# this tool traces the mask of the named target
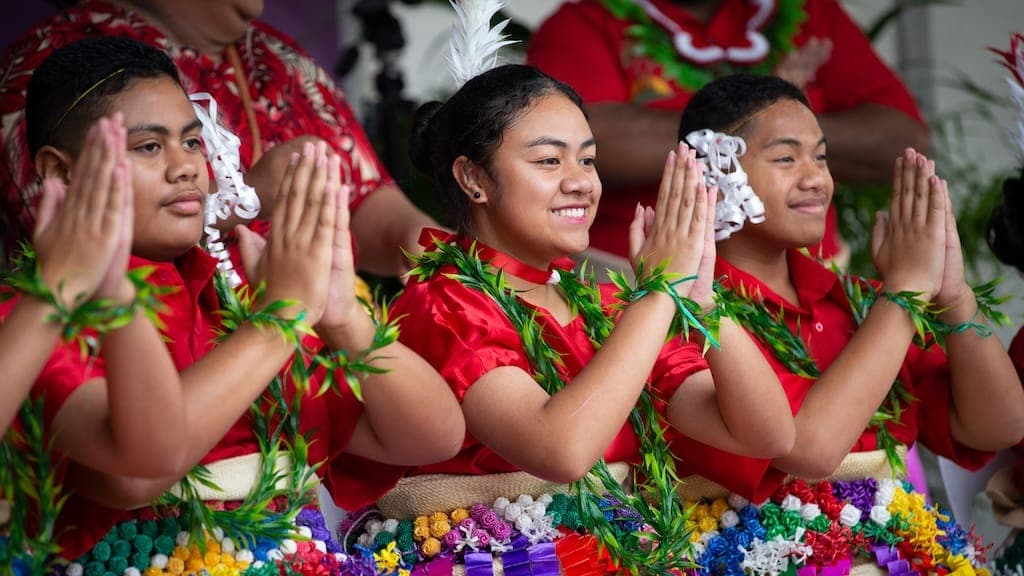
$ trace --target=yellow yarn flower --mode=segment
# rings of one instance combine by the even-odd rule
[[[442,538],[452,529],[446,518],[445,520],[433,521],[430,526],[430,535],[436,538]]]
[[[457,508],[451,512],[451,520],[453,524],[458,525],[463,520],[470,517],[469,511],[463,508]]]
[[[724,512],[730,509],[728,502],[724,499],[720,498],[717,499],[711,504],[710,511],[711,516],[716,519],[720,519]]]
[[[705,516],[699,520],[698,525],[701,532],[708,532],[713,530],[717,530],[718,524],[716,518],[709,516]]]
[[[441,550],[441,542],[437,538],[431,537],[425,540],[421,545],[421,552],[427,557],[433,557],[438,555]]]
[[[430,533],[431,533],[429,525],[425,524],[418,524],[414,526],[414,530],[413,532],[414,538],[417,542],[421,542],[426,539],[430,537]]]

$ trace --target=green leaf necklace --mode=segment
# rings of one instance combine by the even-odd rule
[[[676,490],[679,481],[674,457],[664,436],[665,423],[655,408],[651,392],[645,388],[628,418],[640,442],[641,457],[636,492],[628,495],[613,477],[603,459],[596,463],[588,476],[572,485],[573,502],[583,526],[595,536],[621,568],[632,573],[668,574],[691,567],[689,533],[685,525],[687,512]],[[481,249],[474,243],[467,249],[441,238],[433,238],[433,247],[415,258],[416,267],[409,273],[424,281],[440,273],[488,296],[494,301],[519,333],[535,379],[548,394],[555,394],[565,385],[558,371],[561,361],[559,354],[544,340],[543,327],[536,320],[536,312],[525,305],[508,284],[502,270],[492,271],[481,257]],[[615,322],[605,313],[591,273],[585,283],[579,276],[587,276],[585,268],[579,274],[561,273],[557,283],[570,305],[573,315],[580,314],[588,336],[595,347],[599,347],[611,332]],[[608,519],[599,501],[602,494],[608,494],[614,506],[631,508],[638,511],[653,533],[624,532]],[[648,542],[652,540],[658,543],[653,547]],[[455,272],[444,272],[449,266]]]

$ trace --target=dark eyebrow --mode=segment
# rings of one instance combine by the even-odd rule
[[[197,118],[188,124],[182,129],[182,133],[186,133],[191,132],[197,129],[202,129],[202,122]]]
[[[170,136],[170,130],[165,126],[158,124],[140,124],[127,129],[127,135],[132,135],[147,132],[151,132],[166,136]],[[187,133],[193,131],[202,127],[201,121],[197,118],[190,122],[182,129],[182,133]]]
[[[780,137],[782,138],[777,138],[770,141],[766,144],[765,148],[769,148],[777,146],[787,146],[800,147],[801,143],[798,139],[790,137]],[[826,139],[824,136],[813,146],[816,148],[826,143]]]
[[[554,146],[561,148],[568,148],[568,144],[565,142],[556,138],[542,136],[527,143],[526,146],[531,147],[543,146],[547,145]],[[596,143],[594,138],[590,138],[582,143],[580,149],[594,146]]]
[[[170,130],[165,126],[157,124],[139,124],[127,129],[127,135],[130,136],[140,133],[149,132],[153,132],[167,137],[170,133]]]

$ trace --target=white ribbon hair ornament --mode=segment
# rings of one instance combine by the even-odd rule
[[[685,138],[686,142],[697,151],[699,161],[703,162],[705,183],[707,187],[718,186],[719,196],[715,212],[715,240],[723,240],[729,238],[732,234],[742,229],[746,219],[755,224],[763,222],[765,218],[763,203],[748,184],[748,178],[739,161],[739,157],[746,152],[745,141],[741,138],[713,131],[708,128],[691,132]]]
[[[204,229],[206,236],[206,248],[211,255],[218,260],[217,268],[227,276],[231,286],[236,287],[241,284],[241,279],[234,269],[219,230],[214,227],[218,220],[227,220],[233,212],[243,219],[251,220],[260,213],[260,201],[254,188],[244,182],[240,168],[241,164],[239,150],[241,143],[237,136],[217,123],[217,103],[209,93],[194,93],[189,95],[195,112],[202,125],[202,135],[211,167],[217,186],[217,192],[207,198]],[[201,101],[209,101],[209,111],[201,105]]]

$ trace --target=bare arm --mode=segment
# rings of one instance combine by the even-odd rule
[[[47,319],[53,310],[49,305],[33,297],[25,297],[17,303],[0,328],[0,365],[4,374],[2,395],[0,393],[0,425],[5,432],[12,421],[50,355],[60,336],[60,327]]]
[[[1024,391],[1010,358],[995,335],[983,337],[968,329],[965,333],[948,336],[946,343],[951,373],[951,391],[950,420],[953,437],[963,444],[979,450],[996,451],[1016,445],[1024,436]],[[986,319],[975,317],[976,303],[968,291],[964,303],[947,311],[943,316],[944,321],[954,326],[967,320],[987,325]]]
[[[774,465],[781,470],[800,476],[816,478],[830,475],[855,443],[896,378],[914,333],[913,321],[905,310],[884,298],[879,298],[842,352],[811,388],[795,418],[797,435],[795,447],[789,456],[777,460]],[[889,207],[889,216],[877,220],[873,235],[873,248],[875,264],[885,281],[885,290],[893,292],[909,291],[919,293],[921,298],[930,301],[939,290],[945,265],[945,199],[934,175],[934,164],[912,150],[908,150],[897,160],[893,176],[893,192]]]
[[[633,104],[615,103],[601,103],[587,106],[590,125],[601,153],[598,164],[602,180],[608,186],[646,184],[653,184],[663,165],[665,150],[672,150],[678,142],[680,111],[649,110]]]
[[[418,254],[422,249],[417,242],[423,227],[439,227],[436,222],[410,202],[403,192],[395,184],[381,187],[365,198],[351,217],[351,227],[356,239],[360,257],[359,268],[371,273],[384,276],[398,276],[409,270],[409,265],[401,249]]]
[[[91,380],[75,390],[60,408],[53,422],[56,445],[75,459],[92,467],[115,474],[131,474],[144,477],[170,473],[181,467],[187,447],[177,434],[168,434],[167,430],[181,430],[185,424],[185,411],[179,375],[157,330],[140,310],[129,324],[106,335],[102,340],[106,378]]]
[[[364,405],[364,410],[347,448],[348,452],[376,461],[399,465],[423,465],[447,460],[457,454],[462,445],[465,434],[465,423],[460,406],[448,386],[435,369],[417,354],[402,344],[397,342],[375,353],[381,358],[373,364],[388,371],[383,374],[369,374],[360,379]],[[349,350],[362,350],[368,348],[373,338],[373,327],[367,316],[365,323],[355,327],[346,334],[335,333],[331,339],[335,344],[346,343],[341,348]]]
[[[357,424],[347,448],[349,452],[377,461],[401,465],[421,465],[446,460],[454,456],[461,447],[465,433],[465,424],[461,409],[450,389],[435,369],[418,355],[397,341],[374,354],[379,358],[374,365],[387,371],[382,374],[369,374],[360,378],[365,410]],[[375,329],[370,317],[356,298],[353,253],[349,228],[351,221],[348,199],[349,187],[340,185],[340,174],[332,173],[330,185],[341,190],[341,199],[337,205],[329,284],[325,311],[315,329],[329,348],[355,353],[371,347]],[[395,422],[402,422],[403,426],[395,426]]]
[[[900,111],[890,107],[876,104],[863,104],[845,111],[817,115],[819,122],[828,142],[829,168],[838,181],[852,183],[884,183],[891,177],[893,160],[901,155],[905,148],[910,147],[926,153],[929,147],[928,130],[913,118]]]
[[[811,478],[825,477],[833,472],[855,443],[892,385],[903,362],[914,331],[909,315],[897,305],[881,299],[872,309],[844,350],[811,388],[795,417],[796,437],[794,447],[790,454],[773,462],[775,467],[794,475]]]
[[[550,397],[526,372],[514,367],[495,368],[479,379],[467,392],[462,404],[468,430],[483,443],[514,465],[532,474],[557,482],[570,482],[581,478],[605,452],[633,408],[663,343],[674,308],[671,299],[662,294],[652,294],[630,305],[605,343],[582,371],[560,391]]]
[[[146,476],[164,474],[180,466],[185,447],[165,430],[181,428],[185,424],[179,375],[154,325],[137,309],[128,323],[102,336],[105,377],[88,382],[73,392],[59,410],[53,422],[56,446],[76,459],[106,471]],[[120,114],[99,120],[88,132],[83,150],[76,160],[66,201],[51,225],[36,233],[36,241],[49,261],[51,257],[51,241],[62,232],[79,231],[75,237],[65,237],[61,249],[67,251],[80,271],[73,278],[71,294],[85,294],[123,306],[130,306],[136,294],[133,284],[125,277],[133,237],[134,201],[130,162],[126,155],[126,137]],[[93,248],[105,262],[78,253]],[[48,205],[46,219],[50,219],[55,206]],[[54,188],[56,182],[51,178],[47,187]]]
[[[972,329],[960,334],[953,334],[946,340],[951,376],[951,392],[950,419],[952,434],[957,441],[979,450],[1000,450],[1019,443],[1024,435],[1024,390],[1010,358],[996,336],[982,337]],[[961,245],[947,185],[943,179],[941,185],[946,201],[946,267],[940,292],[936,297],[936,305],[947,310],[942,315],[942,321],[954,326],[969,321],[977,322],[987,325],[987,321],[977,314],[977,305],[973,292],[964,280]]]
[[[792,448],[795,436],[794,422],[789,404],[777,377],[745,330],[727,318],[722,318],[719,335],[721,350],[709,349],[707,359],[710,369],[692,375],[677,389],[667,408],[668,421],[687,436],[725,451],[750,457],[775,458],[788,454]]]

